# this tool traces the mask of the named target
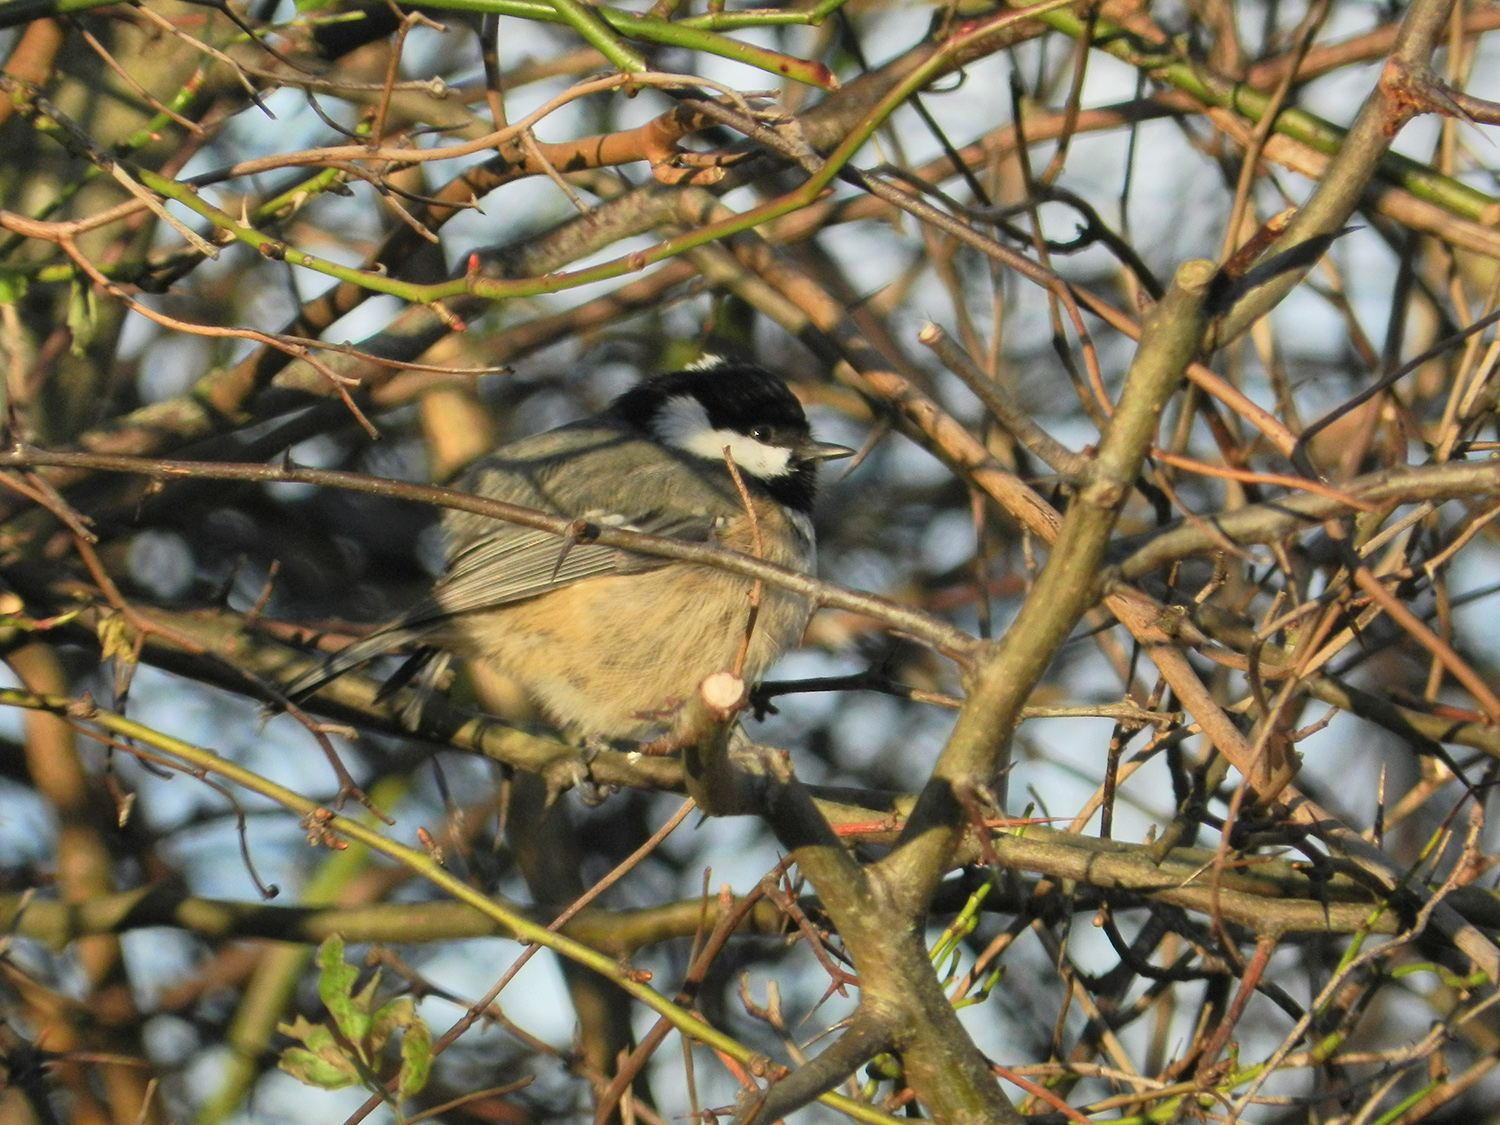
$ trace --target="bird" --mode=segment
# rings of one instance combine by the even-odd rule
[[[421,641],[430,650],[492,667],[517,682],[545,718],[579,744],[670,739],[673,718],[711,672],[734,670],[752,684],[801,636],[811,610],[805,597],[765,583],[751,628],[751,580],[715,567],[584,542],[569,543],[554,534],[451,509],[442,516],[447,565],[428,596],[395,619],[286,686],[289,699],[301,699],[341,674],[384,653]],[[811,517],[819,463],[852,455],[855,450],[815,439],[801,405],[782,378],[751,362],[710,356],[686,369],[643,379],[590,417],[499,446],[467,469],[453,486],[467,493],[605,527],[627,529],[740,551],[805,574],[815,569],[815,540]],[[749,628],[741,668],[734,667]]]

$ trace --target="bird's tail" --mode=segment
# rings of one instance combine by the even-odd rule
[[[284,689],[288,699],[298,701],[312,694],[336,678],[382,655],[411,646],[415,642],[430,635],[440,627],[441,620],[416,620],[404,619],[388,624],[365,637],[328,656],[320,667],[304,673],[287,684]]]

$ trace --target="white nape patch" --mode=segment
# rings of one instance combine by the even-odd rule
[[[697,371],[708,371],[727,364],[726,358],[720,355],[712,353],[705,353],[700,359],[688,365],[686,370]]]
[[[722,462],[726,446],[737,468],[760,479],[770,479],[788,474],[791,470],[791,449],[765,443],[733,430],[713,428],[703,405],[689,394],[670,397],[660,408],[653,422],[654,435],[663,443],[712,461]]]

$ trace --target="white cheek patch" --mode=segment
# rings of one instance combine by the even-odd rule
[[[684,450],[722,462],[726,446],[737,468],[759,478],[769,479],[785,475],[790,471],[791,449],[762,443],[736,431],[724,430],[701,432],[698,438],[683,445]]]
[[[763,443],[737,431],[713,428],[702,404],[690,396],[675,396],[662,405],[653,425],[657,438],[666,444],[712,461],[722,461],[726,446],[737,468],[751,475],[764,479],[772,479],[790,473],[792,451],[785,447]]]

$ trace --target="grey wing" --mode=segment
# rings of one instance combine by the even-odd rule
[[[330,656],[320,668],[296,678],[286,689],[289,698],[302,697],[362,663],[435,633],[453,616],[490,609],[543,594],[591,577],[645,572],[672,561],[596,544],[568,543],[556,535],[514,525],[497,524],[494,530],[464,545],[449,560],[448,568],[430,593],[400,617],[366,637]],[[715,520],[707,514],[666,517],[659,515],[636,519],[600,514],[584,517],[600,525],[641,531],[692,542],[710,539]]]
[[[570,543],[552,534],[512,525],[500,527],[462,547],[449,560],[448,568],[426,601],[426,608],[447,616],[500,606],[535,596],[592,577],[643,572],[667,564],[670,560],[596,544]],[[699,514],[668,519],[660,516],[634,519],[592,512],[582,518],[605,527],[634,530],[689,541],[705,541],[711,536],[713,517]]]

